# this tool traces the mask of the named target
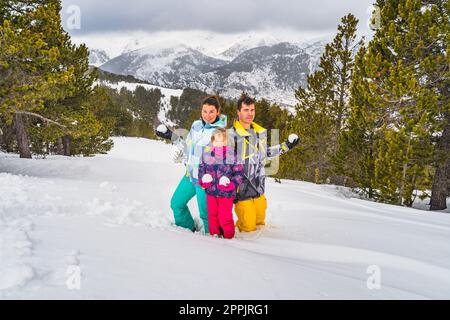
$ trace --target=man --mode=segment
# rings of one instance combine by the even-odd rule
[[[264,167],[267,160],[282,155],[294,147],[299,142],[299,138],[296,134],[291,134],[286,142],[280,145],[274,146],[269,148],[267,145],[267,130],[254,122],[255,116],[255,103],[253,99],[244,96],[239,99],[237,108],[238,120],[234,122],[232,130],[238,160],[244,165],[244,177],[243,181],[239,186],[236,201],[235,209],[238,219],[236,225],[240,231],[248,232],[255,231],[258,225],[265,225],[267,202],[265,195],[265,171]]]

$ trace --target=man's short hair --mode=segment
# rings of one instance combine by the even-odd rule
[[[237,106],[237,110],[240,112],[243,104],[248,105],[250,105],[255,104],[255,100],[247,96],[242,96],[238,101]]]

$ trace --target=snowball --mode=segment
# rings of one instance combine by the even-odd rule
[[[292,143],[299,138],[296,134],[291,134],[290,136],[289,134],[288,140],[291,144]]]
[[[165,125],[162,124],[157,127],[157,131],[162,133],[166,133],[168,129],[167,128]]]

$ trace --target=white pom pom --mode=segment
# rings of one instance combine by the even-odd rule
[[[291,134],[290,136],[289,134],[288,140],[291,144],[292,143],[299,138],[296,134]]]
[[[219,184],[224,186],[227,187],[229,185],[230,181],[228,177],[224,176],[222,176],[219,181]]]
[[[167,128],[164,124],[162,124],[157,127],[157,131],[162,133],[166,133],[168,129]]]
[[[212,176],[209,174],[205,174],[202,178],[202,182],[207,183],[209,183],[213,181]]]

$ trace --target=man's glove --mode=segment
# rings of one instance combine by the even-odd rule
[[[169,140],[171,140],[172,136],[172,131],[171,131],[163,124],[162,124],[158,126],[156,130],[156,135],[161,138]]]
[[[291,149],[297,145],[299,143],[300,139],[296,134],[291,134],[290,136],[289,134],[288,140],[286,142],[287,147],[290,149]]]

